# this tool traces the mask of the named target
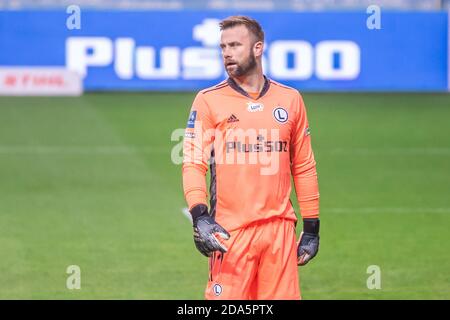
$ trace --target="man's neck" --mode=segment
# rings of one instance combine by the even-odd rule
[[[233,79],[244,91],[254,93],[259,92],[257,93],[261,92],[265,82],[265,79],[262,72],[258,71],[260,72],[256,72],[237,78],[239,77],[233,77]]]

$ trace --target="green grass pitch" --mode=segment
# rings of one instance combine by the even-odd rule
[[[193,246],[191,226],[180,210],[185,207],[181,181],[181,166],[171,163],[171,150],[179,142],[170,140],[173,129],[185,127],[194,93],[90,93],[78,98],[0,98],[0,299],[202,299],[207,277],[208,263]],[[319,254],[310,264],[299,269],[303,299],[450,299],[450,94],[338,94],[304,93],[318,167],[321,196],[321,241]],[[66,289],[67,268],[70,264],[81,267],[81,290]],[[378,265],[381,271],[381,289],[368,290],[366,283],[369,265]]]

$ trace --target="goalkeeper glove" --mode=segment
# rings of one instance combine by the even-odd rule
[[[319,247],[319,234],[320,220],[316,218],[314,219],[309,219],[305,218],[303,221],[303,231],[300,235],[300,237],[297,249],[297,262],[299,266],[306,265],[309,261],[315,257],[318,251]]]
[[[217,234],[223,239],[228,240],[230,237],[230,235],[223,227],[216,223],[214,219],[209,215],[207,207],[203,204],[199,204],[192,208],[190,212],[192,216],[193,221],[194,237],[194,242],[196,247],[201,253],[207,257],[211,256],[214,251],[219,251],[224,253],[228,250],[224,245],[220,243],[216,235]]]

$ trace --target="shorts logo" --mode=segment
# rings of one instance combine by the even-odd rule
[[[197,111],[192,111],[189,117],[187,124],[187,128],[194,128],[195,124],[196,117],[197,113]]]
[[[263,111],[264,107],[264,105],[260,103],[248,102],[247,105],[248,105],[247,109],[250,113],[251,112]]]
[[[222,288],[219,284],[215,284],[213,287],[213,291],[216,296],[220,296],[222,292]]]
[[[276,120],[280,123],[284,123],[287,122],[288,118],[288,113],[284,108],[280,107],[276,107],[273,112],[273,115]]]

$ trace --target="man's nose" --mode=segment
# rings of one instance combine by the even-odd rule
[[[228,58],[230,58],[231,57],[230,50],[225,47],[225,48],[222,49],[222,54],[225,59]]]

